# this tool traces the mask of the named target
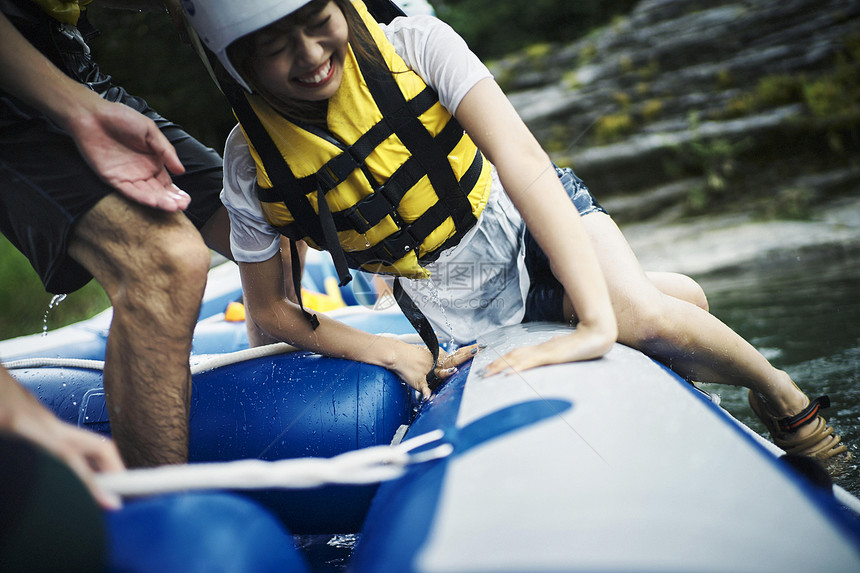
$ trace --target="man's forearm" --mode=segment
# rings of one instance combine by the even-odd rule
[[[97,94],[68,77],[28,42],[2,13],[0,13],[0,88],[35,107],[62,125],[83,107],[89,98],[100,98]]]
[[[135,11],[162,12],[166,10],[168,4],[176,4],[178,7],[178,0],[98,0],[98,5],[109,8]]]

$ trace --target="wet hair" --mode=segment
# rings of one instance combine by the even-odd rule
[[[235,68],[256,94],[260,95],[271,106],[287,118],[295,121],[325,126],[327,107],[327,101],[308,101],[274,96],[258,86],[252,64],[255,48],[254,39],[256,32],[236,40],[228,47],[227,54]],[[268,26],[264,30],[283,22],[301,26],[332,2],[343,12],[348,26],[348,41],[357,57],[371,63],[371,69],[380,71],[388,69],[385,63],[367,47],[373,45],[373,38],[350,0],[313,0],[297,11]]]

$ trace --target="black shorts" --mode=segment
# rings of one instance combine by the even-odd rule
[[[527,295],[524,322],[539,321],[568,322],[568,318],[564,317],[563,306],[564,288],[552,273],[549,260],[529,231],[527,230],[525,236],[525,263],[530,279],[529,291]],[[606,213],[605,209],[595,200],[583,182],[568,168],[557,168],[557,173],[565,189],[581,216],[597,212]]]
[[[68,245],[75,223],[100,200],[115,190],[102,181],[83,160],[72,138],[47,118],[19,100],[0,92],[0,230],[30,261],[48,291],[55,294],[72,292],[87,283],[93,276],[67,255]],[[174,146],[186,170],[184,174],[173,177],[175,184],[193,198],[185,213],[197,228],[202,227],[221,205],[219,196],[222,185],[222,161],[219,154],[191,137],[179,126],[163,118],[150,108],[144,100],[129,94],[99,70],[77,29],[46,18],[43,22],[18,28],[47,56],[71,76],[88,85],[108,100],[123,103],[152,119]]]

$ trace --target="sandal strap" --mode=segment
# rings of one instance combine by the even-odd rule
[[[786,432],[793,431],[816,418],[820,409],[828,408],[830,404],[829,396],[823,395],[810,401],[809,405],[802,411],[795,415],[777,420],[777,425],[780,430]]]
[[[826,426],[825,431],[817,436],[821,441],[812,445],[811,440],[807,440],[803,443],[799,443],[786,450],[785,452],[814,457],[821,459],[826,459],[843,452],[847,450],[847,447],[841,443],[841,439],[834,431],[832,427]]]
[[[801,451],[807,450],[828,440],[828,436],[834,435],[834,430],[831,426],[827,426],[823,418],[816,418],[816,429],[808,436],[801,440],[781,440],[785,447],[783,448],[787,451],[790,449],[794,453]],[[839,441],[837,436],[837,442]]]

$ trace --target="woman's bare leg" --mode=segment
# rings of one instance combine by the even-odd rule
[[[622,233],[608,215],[596,213],[585,216],[583,220],[602,265],[618,321],[620,342],[640,350],[667,364],[680,374],[694,380],[747,387],[761,395],[773,415],[784,416],[796,414],[807,405],[808,399],[793,383],[786,373],[773,367],[753,346],[700,306],[661,292],[661,277],[654,283],[642,269]],[[566,311],[572,309],[566,299]]]
[[[709,304],[705,293],[701,286],[689,276],[678,273],[666,272],[659,272],[647,271],[645,274],[649,281],[659,290],[665,294],[673,297],[693,304],[706,311],[709,311]]]

